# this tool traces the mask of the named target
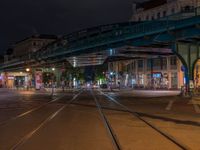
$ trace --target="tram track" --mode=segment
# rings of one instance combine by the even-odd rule
[[[27,134],[20,139],[19,139],[17,143],[16,143],[12,146],[10,146],[12,147],[8,149],[11,150],[16,150],[20,148],[27,141],[42,128],[52,120],[63,110],[67,107],[74,101],[76,100],[78,96],[83,92],[81,90],[79,93],[73,96],[73,98],[71,98],[68,102],[52,113],[47,117],[39,124],[38,125],[38,126],[33,129]]]
[[[146,113],[137,112],[140,116],[145,117],[147,117],[153,119],[161,120],[169,122],[177,123],[178,122],[180,124],[192,126],[200,127],[200,126],[199,122],[184,120],[177,119],[168,117],[164,117],[159,115],[150,114]],[[106,106],[102,106],[102,107],[104,110],[108,110],[122,112],[130,112],[124,109],[115,108]],[[74,105],[88,107],[93,108],[97,106],[90,104],[82,104],[75,102],[71,104],[73,104]]]
[[[36,137],[34,136],[35,134],[44,135],[43,128],[48,129],[49,125],[52,126],[49,122],[54,122],[55,120],[59,120],[60,116],[59,114],[64,115],[62,114],[66,111],[62,111],[67,107],[73,105],[72,111],[75,105],[80,106],[91,108],[97,112],[97,116],[100,116],[100,123],[102,128],[102,131],[106,130],[104,137],[108,138],[108,144],[112,143],[112,148],[116,150],[120,150],[125,148],[124,138],[121,137],[121,130],[125,124],[123,122],[121,126],[118,126],[119,120],[115,120],[119,115],[124,116],[121,121],[125,120],[129,117],[134,116],[136,122],[138,121],[142,123],[140,127],[143,127],[143,122],[146,124],[144,127],[148,127],[143,131],[143,134],[146,130],[148,134],[151,129],[152,134],[152,138],[156,137],[158,141],[165,141],[168,146],[168,141],[172,147],[181,149],[185,150],[189,150],[190,148],[183,144],[172,136],[167,133],[163,131],[152,123],[148,121],[142,113],[135,112],[135,111],[122,104],[112,97],[100,91],[98,92],[91,90],[87,94],[91,95],[91,99],[86,98],[82,98],[83,95],[81,95],[81,99],[75,101],[83,91],[80,91],[78,94],[72,95],[73,97],[69,99],[64,103],[60,103],[55,105],[49,105],[50,107],[42,111],[38,111],[32,114],[31,112],[24,116],[25,120],[22,115],[19,120],[13,122],[12,126],[15,126],[16,122],[19,127],[19,124],[25,126],[27,121],[35,118],[36,119],[38,115],[33,114],[39,114],[44,111],[46,114],[41,117],[36,121],[34,120],[34,124],[25,131],[20,134],[16,134],[17,138],[13,144],[7,144],[10,146],[6,149],[15,150],[26,147],[30,144],[29,142],[34,140]],[[128,127],[129,128],[128,134],[138,134],[133,131],[138,131],[137,127],[132,127],[131,130],[132,132],[130,133],[130,126],[135,123],[131,121]],[[0,132],[4,129],[0,125]],[[18,133],[24,130],[21,127]],[[0,139],[1,144],[5,142]],[[11,126],[11,123],[9,125],[8,130]],[[124,132],[128,130],[124,128]],[[134,146],[133,142],[130,146]],[[0,146],[0,149],[5,149]],[[51,110],[52,106],[55,108]],[[120,130],[116,128],[120,127]],[[48,110],[48,113],[45,112]],[[117,116],[114,115],[117,113]],[[56,101],[56,99],[53,100]],[[12,135],[9,136],[12,137]],[[176,147],[173,146],[176,145]],[[21,122],[23,123],[18,123]]]
[[[94,100],[99,113],[101,117],[105,127],[108,133],[113,144],[115,150],[121,150],[121,147],[118,140],[116,135],[113,130],[110,123],[109,122],[103,110],[101,105],[100,104],[98,100],[94,94],[92,90],[91,92],[92,96]]]
[[[102,95],[108,98],[110,102],[112,102],[124,109],[113,109],[113,110],[117,111],[115,110],[127,112],[137,118],[158,133],[163,137],[169,141],[170,142],[174,144],[178,147],[183,150],[189,150],[190,148],[182,143],[180,142],[172,136],[158,128],[158,127],[151,123],[147,120],[142,117],[141,114],[131,109],[130,109],[116,100],[112,97],[106,94],[101,91],[99,91],[101,95]]]

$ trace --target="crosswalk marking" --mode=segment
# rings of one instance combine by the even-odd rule
[[[200,101],[197,101],[193,100],[188,103],[189,104],[193,104],[194,109],[196,113],[200,113]]]
[[[171,100],[168,104],[166,108],[164,109],[168,110],[171,110],[172,106],[174,102],[174,100]]]

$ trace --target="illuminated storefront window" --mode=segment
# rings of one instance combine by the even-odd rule
[[[175,73],[171,73],[171,87],[176,89],[178,86],[178,79],[177,72],[173,72]]]

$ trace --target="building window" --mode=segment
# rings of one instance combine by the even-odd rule
[[[161,58],[161,69],[163,70],[167,69],[167,58]]]
[[[130,73],[131,71],[131,64],[128,64],[127,67],[127,72]]]
[[[33,46],[36,46],[38,44],[35,42],[33,42]]]
[[[147,59],[147,70],[151,70],[152,64],[153,60],[152,62],[152,59]]]
[[[138,60],[138,68],[142,69],[143,67],[143,60]]]
[[[190,6],[185,6],[185,11],[188,12],[190,11]]]
[[[171,57],[170,60],[170,65],[172,66],[176,66],[177,64],[177,59],[174,55],[174,57]]]
[[[163,11],[163,17],[166,17],[166,11]]]
[[[188,6],[188,5],[184,7],[180,10],[183,12],[193,12],[194,10],[194,6]]]
[[[160,16],[160,12],[157,13],[157,17],[159,20]]]
[[[173,89],[177,89],[178,87],[178,76],[176,72],[175,72],[171,74],[171,86]]]
[[[146,19],[147,20],[149,20],[149,16],[147,14]]]
[[[135,62],[136,61],[132,62],[132,70],[136,69],[135,68]]]
[[[160,58],[156,58],[155,60],[154,58],[153,65],[153,69],[158,70],[162,69],[161,68],[161,59]]]
[[[172,57],[170,59],[170,67],[172,70],[176,70],[177,68],[177,60],[176,56]]]
[[[171,10],[172,15],[173,14],[175,13],[175,9],[173,7]]]

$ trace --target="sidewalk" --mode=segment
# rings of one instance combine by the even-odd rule
[[[172,96],[176,96],[180,95],[181,91],[179,90],[145,90],[129,89],[111,89],[113,90],[105,89],[100,89],[101,91],[111,93],[115,93],[116,95],[127,96],[142,97],[161,97]]]
[[[15,88],[1,88],[0,91],[4,93],[7,92],[5,93],[9,92],[13,92],[21,94],[29,94],[27,95],[31,94],[29,95],[36,94],[52,94],[52,88],[43,88],[39,90],[37,90],[34,88],[28,88],[30,89],[22,88],[17,88],[19,89]],[[65,89],[63,93],[63,91],[62,88],[55,88],[54,90],[54,94],[61,94],[67,92],[73,92],[77,90],[78,89]]]

